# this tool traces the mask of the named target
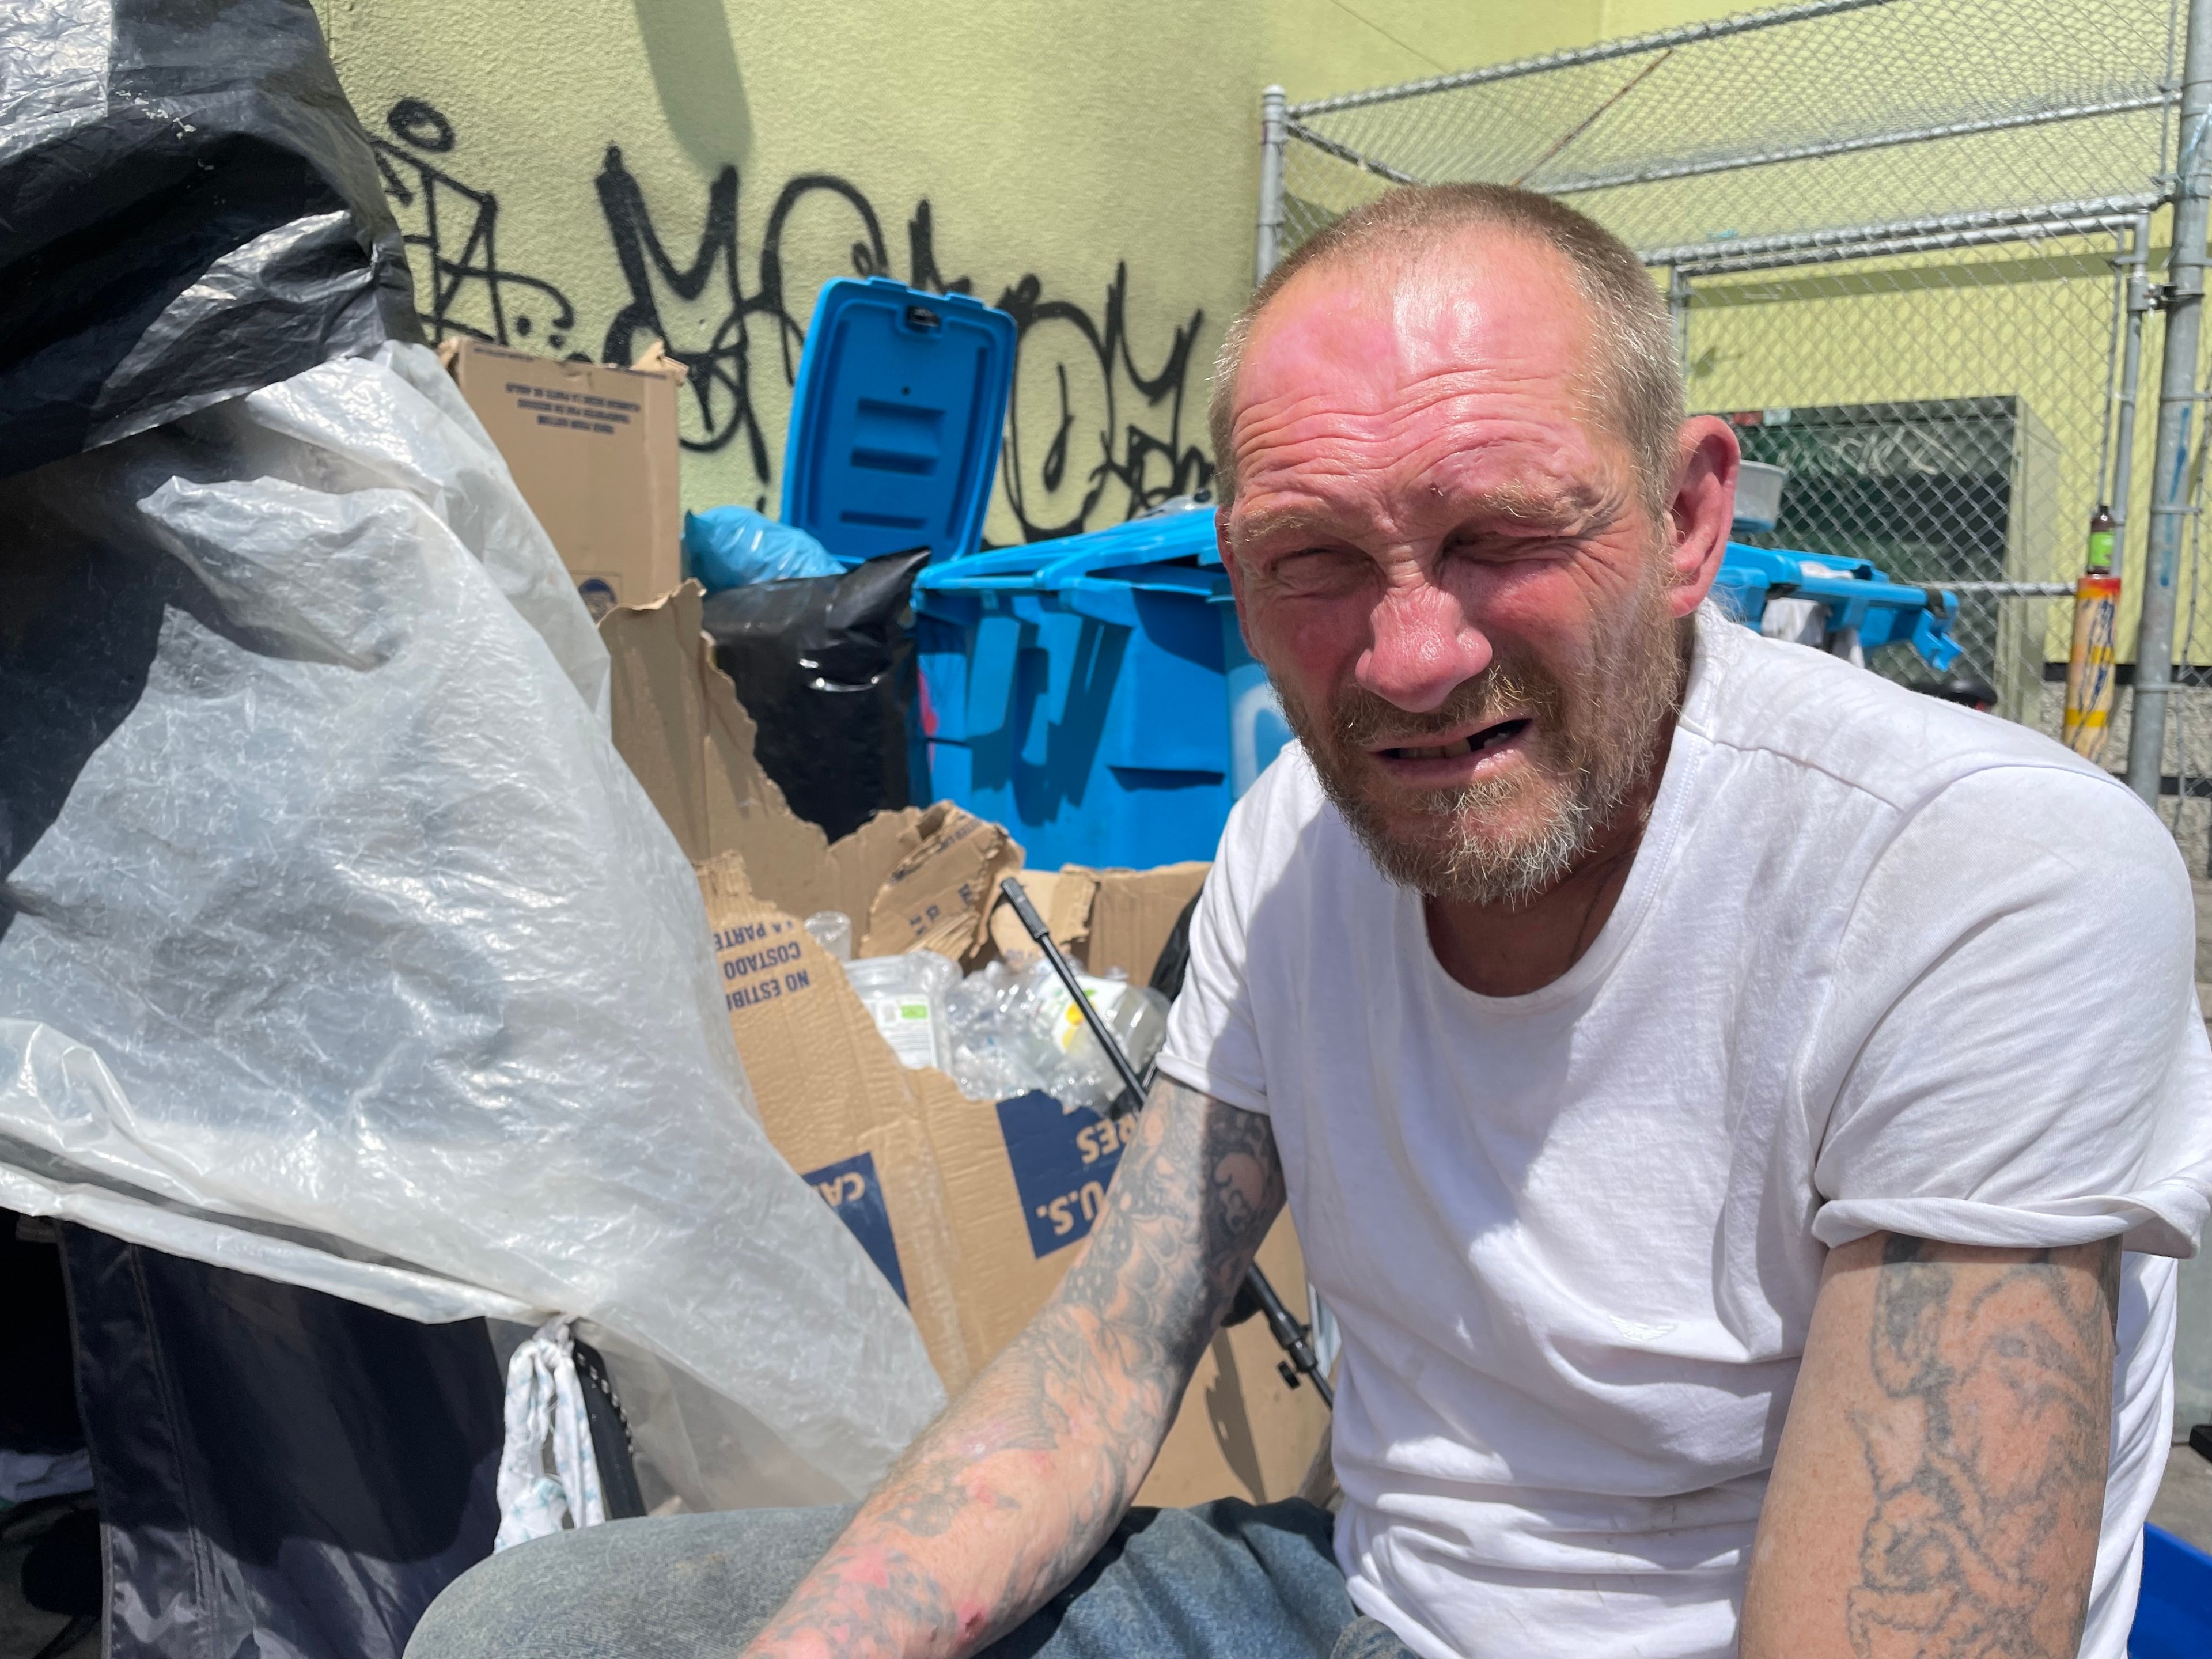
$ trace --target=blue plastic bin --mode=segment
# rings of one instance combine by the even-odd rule
[[[1243,651],[1215,545],[1210,509],[1147,518],[1079,537],[964,558],[926,570],[915,586],[916,635],[923,699],[921,715],[934,793],[1010,827],[1038,868],[1073,863],[1139,866],[1212,856],[1231,801],[1279,747],[1284,733],[1261,673]]]
[[[1007,406],[1016,344],[1013,318],[963,294],[933,294],[879,277],[826,283],[813,312],[793,388],[780,514],[782,523],[806,531],[848,567],[880,555],[927,546],[939,561],[970,553],[980,544]]]
[[[2212,1556],[2154,1525],[2145,1528],[2144,1556],[2137,1610],[2127,1644],[2130,1659],[2204,1659],[2212,1654]],[[2175,1455],[2194,1455],[2182,1448]]]

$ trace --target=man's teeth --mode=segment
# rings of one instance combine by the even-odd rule
[[[1443,744],[1425,746],[1398,746],[1384,751],[1392,758],[1405,760],[1422,760],[1458,757],[1493,746],[1515,736],[1525,721],[1508,720],[1486,728],[1477,732]]]
[[[1443,745],[1425,747],[1401,747],[1393,751],[1398,758],[1417,760],[1435,759],[1465,756],[1473,751],[1474,741],[1470,736]]]

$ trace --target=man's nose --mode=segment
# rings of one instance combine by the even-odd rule
[[[1386,589],[1371,615],[1371,641],[1354,667],[1357,684],[1407,712],[1426,714],[1441,706],[1458,686],[1482,672],[1493,659],[1490,644],[1484,634],[1468,621],[1456,597],[1432,583],[1423,582]]]

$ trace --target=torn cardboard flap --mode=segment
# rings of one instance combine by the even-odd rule
[[[1089,907],[1094,887],[1088,880],[1076,879],[1063,883],[1060,872],[1022,869],[1017,878],[1057,945],[1079,961],[1089,927]],[[1021,973],[1040,959],[1042,954],[1013,908],[1000,903],[989,913],[988,924],[992,945],[1012,971]]]
[[[634,359],[630,366],[632,372],[657,374],[668,378],[678,387],[688,381],[689,371],[685,365],[669,356],[665,340],[656,337]]]
[[[787,872],[817,878],[828,854],[828,841],[820,829],[797,817],[755,757],[755,726],[737,701],[731,681],[715,666],[701,623],[704,589],[689,580],[648,605],[617,606],[600,617],[599,632],[611,658],[612,733],[616,745],[695,866],[722,854],[741,853],[756,883]],[[775,893],[787,909],[796,908],[791,894]]]
[[[1061,886],[1090,884],[1084,939],[1085,962],[1093,974],[1120,968],[1139,984],[1146,983],[1178,917],[1200,889],[1211,866],[1204,862],[1184,862],[1140,871],[1121,868],[1094,870],[1072,865],[1060,872]]]
[[[649,605],[617,607],[602,617],[599,634],[611,655],[613,740],[696,866],[727,853],[740,855],[751,892],[800,920],[821,909],[840,910],[851,919],[864,956],[927,946],[959,960],[983,940],[998,878],[1020,867],[1022,850],[1003,830],[947,803],[880,813],[833,844],[817,826],[797,817],[756,757],[756,726],[713,659],[711,642],[701,629],[703,589],[690,581]]]
[[[860,956],[882,956],[926,947],[959,963],[975,954],[990,939],[988,925],[1002,878],[1020,870],[1024,851],[1005,829],[945,801],[929,807],[902,837],[907,850],[884,878],[867,916]]]

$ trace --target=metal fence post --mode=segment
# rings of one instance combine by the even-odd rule
[[[2208,229],[2208,161],[2212,161],[2207,126],[2212,126],[2212,0],[2190,0],[2174,195],[2172,256],[2165,297],[2166,319],[2153,476],[2150,535],[2140,605],[2126,781],[2155,810],[2160,796],[2177,606],[2177,576],[2191,491],[2185,476],[2191,412],[2194,406]]]
[[[2114,574],[2124,569],[2134,447],[2134,428],[2138,400],[2143,320],[2150,307],[2148,277],[2151,230],[2150,215],[2143,212],[2135,220],[2124,279],[2125,321],[2114,434],[2114,454],[2107,497],[2113,523]]]
[[[1278,262],[1281,227],[1283,222],[1284,154],[1287,138],[1286,93],[1281,85],[1269,85],[1262,93],[1261,174],[1255,256],[1255,283],[1264,280]]]
[[[1689,312],[1692,302],[1692,279],[1679,265],[1668,265],[1668,303],[1672,320],[1679,365],[1686,381],[1689,373]]]

